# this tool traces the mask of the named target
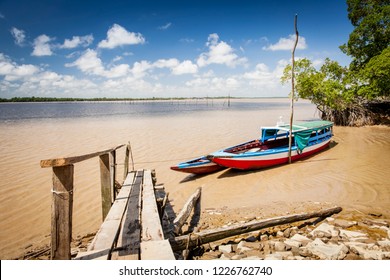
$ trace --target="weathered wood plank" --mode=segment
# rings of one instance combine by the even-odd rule
[[[101,226],[95,237],[91,243],[88,248],[88,252],[102,252],[106,252],[105,257],[102,253],[98,256],[93,253],[90,254],[90,258],[94,258],[97,257],[100,259],[104,258],[109,259],[111,251],[115,244],[118,236],[123,216],[126,208],[133,184],[135,176],[135,172],[128,173],[128,175],[122,187],[107,216],[104,222]],[[76,259],[82,258],[83,259],[87,259],[89,254],[85,254],[79,255],[78,253]]]
[[[184,235],[174,238],[170,239],[171,246],[174,251],[178,251],[193,247],[198,246],[201,244],[207,243],[223,239],[228,237],[245,233],[266,228],[305,220],[317,217],[326,217],[331,215],[336,214],[342,211],[342,207],[334,207],[328,209],[322,210],[317,212],[309,213],[298,214],[286,216],[271,218],[259,221],[254,221],[242,224],[237,225],[233,225],[229,227],[208,230],[196,233],[197,234]]]
[[[116,177],[116,150],[114,150],[109,153],[110,155],[110,181],[111,193],[112,197],[111,198],[113,203],[115,201],[116,197],[116,191],[115,187]]]
[[[141,213],[142,221],[142,235],[141,241],[157,240],[164,240],[163,232],[160,221],[159,214],[157,206],[156,201],[152,179],[151,170],[145,170],[144,173],[143,187],[142,206],[142,215]]]
[[[201,187],[199,187],[189,198],[185,204],[182,209],[173,222],[173,226],[174,232],[177,236],[181,231],[181,229],[184,224],[190,215],[201,195]]]
[[[141,226],[140,221],[141,196],[142,192],[143,170],[138,170],[136,174],[130,195],[125,214],[124,215],[123,220],[118,239],[115,252],[112,253],[111,259],[139,259],[140,247]]]
[[[72,222],[73,200],[73,184],[74,166],[72,165],[61,167],[53,167],[53,187],[52,191],[53,195],[52,200],[51,236],[51,259],[58,260],[67,260],[71,259],[70,245],[72,237]]]
[[[100,170],[101,191],[102,205],[102,219],[103,221],[106,217],[111,207],[112,203],[111,185],[109,159],[109,154],[104,154],[99,156]]]
[[[141,243],[141,260],[175,260],[175,257],[171,248],[169,241],[166,239],[164,240],[160,240],[144,242]]]
[[[102,151],[100,151],[92,153],[79,156],[51,159],[41,160],[39,165],[43,168],[52,167],[57,167],[75,164],[75,163],[90,159],[91,158],[99,156],[110,152],[114,150],[116,150],[126,145],[124,144],[123,144],[116,147]]]

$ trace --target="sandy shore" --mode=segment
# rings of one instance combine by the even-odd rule
[[[207,112],[200,115],[189,114],[178,117],[149,117],[134,119],[121,118],[104,120],[84,119],[6,124],[1,124],[0,151],[3,157],[0,167],[2,178],[0,193],[0,245],[1,259],[15,258],[33,247],[49,244],[50,238],[51,170],[39,168],[39,160],[55,157],[77,155],[106,149],[131,140],[136,168],[156,169],[158,183],[163,183],[168,192],[175,212],[179,211],[187,199],[198,187],[202,187],[202,211],[217,209],[226,213],[212,218],[203,214],[200,222],[215,226],[250,215],[258,217],[270,217],[305,211],[327,205],[343,206],[342,214],[349,215],[356,213],[360,215],[379,214],[386,219],[390,219],[390,187],[387,174],[390,169],[390,127],[380,126],[355,128],[335,127],[333,140],[330,149],[305,160],[288,165],[256,171],[246,172],[226,170],[206,176],[194,176],[169,170],[169,166],[181,161],[257,137],[260,125],[273,125],[280,115],[287,115],[288,109],[275,112],[270,117],[270,112],[237,112],[227,111]],[[73,237],[82,236],[97,230],[101,222],[99,175],[97,159],[75,165],[75,184]],[[308,106],[297,110],[296,119],[313,118],[315,108]],[[118,162],[123,161],[123,155],[118,153]]]

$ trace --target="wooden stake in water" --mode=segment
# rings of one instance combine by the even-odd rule
[[[290,124],[289,143],[289,151],[288,153],[289,163],[291,163],[291,158],[292,138],[292,127],[293,121],[294,105],[295,89],[294,82],[295,58],[294,58],[296,46],[297,46],[299,34],[297,28],[297,15],[295,15],[294,24],[296,37],[294,46],[292,52],[292,69],[291,80],[292,84],[291,101],[291,107]]]

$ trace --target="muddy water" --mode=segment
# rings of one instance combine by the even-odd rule
[[[206,176],[194,176],[169,170],[169,166],[181,161],[257,137],[261,125],[274,125],[281,114],[286,121],[289,116],[289,109],[285,100],[271,109],[252,110],[218,109],[186,112],[178,114],[163,113],[154,115],[126,115],[75,117],[44,118],[6,121],[0,122],[0,258],[4,259],[16,257],[29,246],[50,242],[51,170],[39,168],[39,160],[49,158],[79,155],[106,149],[130,141],[136,168],[156,169],[158,183],[163,183],[169,192],[175,212],[179,210],[188,197],[197,187],[202,186],[202,208],[221,208],[261,207],[275,211],[288,211],[288,207],[305,203],[327,202],[360,211],[375,211],[389,215],[390,208],[390,186],[388,173],[390,169],[390,128],[381,126],[357,128],[335,127],[331,148],[306,160],[275,168],[249,172],[226,170]],[[73,231],[74,236],[96,231],[101,222],[100,190],[98,158],[75,164],[74,216]],[[310,119],[316,117],[315,107],[302,101],[303,106],[296,106],[295,120]],[[123,161],[123,150],[118,150],[118,163]],[[117,180],[122,181],[122,166],[119,166]]]

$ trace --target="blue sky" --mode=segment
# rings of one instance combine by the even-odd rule
[[[306,0],[265,1],[261,0],[216,0],[198,1],[168,0],[162,1],[140,0],[117,1],[63,0],[0,0],[0,97],[7,98],[18,96],[93,97],[201,97],[209,96],[270,97],[288,96],[289,86],[280,85],[280,77],[286,64],[290,62],[294,27],[294,16],[298,13],[298,28],[300,35],[296,56],[309,58],[318,67],[328,57],[346,66],[351,60],[338,49],[340,45],[347,42],[353,28],[348,19],[346,2],[341,0],[316,1]]]

